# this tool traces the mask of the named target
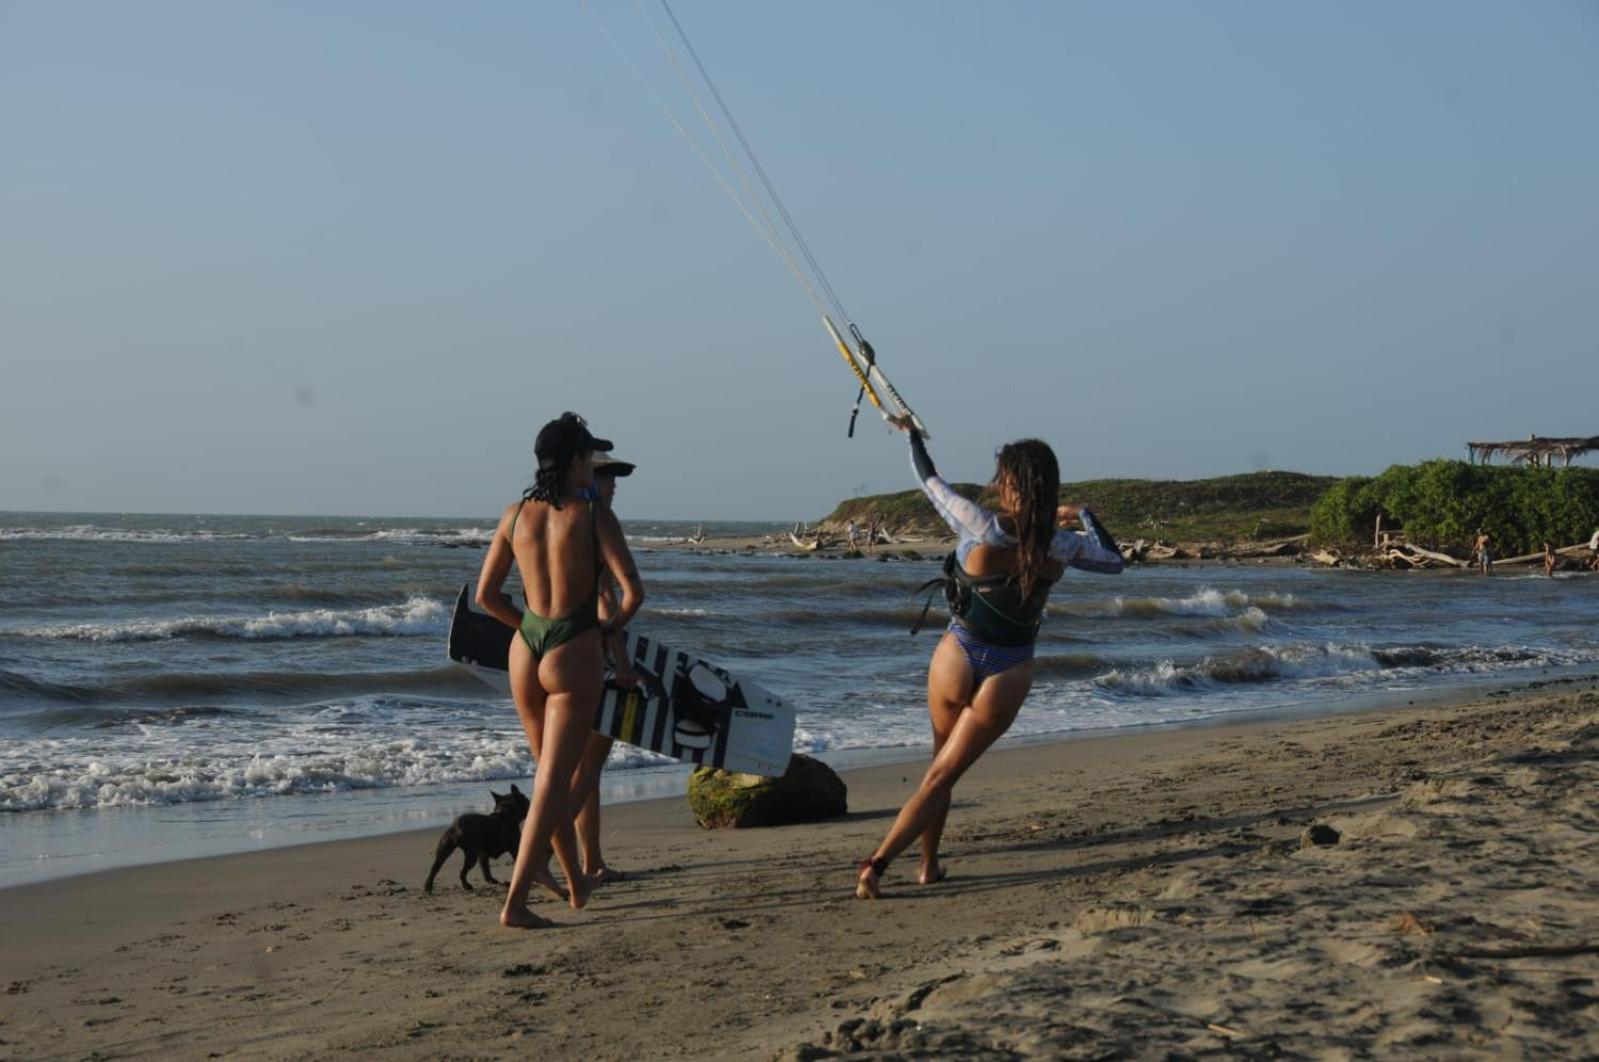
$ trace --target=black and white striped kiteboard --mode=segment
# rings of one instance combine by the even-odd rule
[[[738,679],[724,669],[629,631],[624,644],[640,681],[636,689],[621,689],[608,678],[595,726],[597,732],[689,763],[772,777],[781,776],[789,762],[795,725],[795,709],[753,682]],[[458,595],[448,637],[448,657],[492,687],[509,693],[509,651],[516,633],[495,618],[471,609],[470,583]]]

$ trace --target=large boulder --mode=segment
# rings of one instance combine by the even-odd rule
[[[708,767],[697,768],[688,780],[688,801],[697,821],[704,829],[770,826],[825,820],[847,813],[847,786],[829,766],[808,756],[793,754],[783,776],[771,778]]]

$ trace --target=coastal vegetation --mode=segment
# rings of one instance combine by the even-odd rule
[[[1060,498],[1089,504],[1120,540],[1231,543],[1283,539],[1307,533],[1316,546],[1371,549],[1380,517],[1382,529],[1404,532],[1409,542],[1465,555],[1479,526],[1491,533],[1499,555],[1536,552],[1547,538],[1560,547],[1586,540],[1599,525],[1599,469],[1484,465],[1441,459],[1414,465],[1395,465],[1377,476],[1330,477],[1271,471],[1196,480],[1103,479],[1062,484]],[[852,521],[863,527],[873,519],[895,534],[944,534],[943,525],[920,490],[846,499],[821,524],[836,532]],[[985,486],[957,483],[956,491],[990,505],[994,500]]]
[[[1380,515],[1383,528],[1403,529],[1408,541],[1440,549],[1468,551],[1479,527],[1489,532],[1500,555],[1536,552],[1547,538],[1560,547],[1585,540],[1599,524],[1599,470],[1577,467],[1562,469],[1481,465],[1455,460],[1434,460],[1415,465],[1394,465],[1377,477],[1348,477],[1333,484],[1312,506],[1309,523],[1313,542],[1326,545],[1372,545]]]
[[[1309,531],[1312,504],[1339,479],[1278,470],[1195,480],[1102,479],[1062,484],[1060,500],[1088,504],[1120,539],[1161,539],[1177,541],[1236,541],[1291,537]],[[874,518],[895,533],[943,534],[944,528],[920,489],[846,500],[824,519],[822,526],[838,530],[851,520],[862,526]],[[985,487],[975,484],[955,484],[955,489],[967,497],[993,503]]]

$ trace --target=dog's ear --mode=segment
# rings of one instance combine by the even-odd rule
[[[490,792],[496,802],[506,798],[510,794],[500,794],[491,789]]]
[[[511,788],[511,795],[521,796],[523,795],[517,785],[514,782]]]

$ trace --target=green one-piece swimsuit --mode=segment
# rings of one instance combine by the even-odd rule
[[[537,660],[561,645],[573,640],[590,629],[599,629],[598,605],[600,584],[600,556],[597,525],[594,502],[589,503],[594,553],[596,564],[593,587],[586,600],[565,616],[551,619],[539,616],[529,608],[523,611],[519,632]],[[512,521],[508,537],[514,541],[514,526],[522,510],[520,504]]]

